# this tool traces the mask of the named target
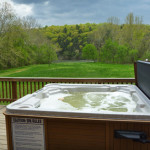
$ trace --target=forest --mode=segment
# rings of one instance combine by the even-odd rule
[[[0,69],[10,68],[24,66],[34,64],[50,64],[54,61],[59,60],[79,60],[86,59],[96,61],[94,62],[113,63],[128,64],[133,62],[139,59],[143,60],[150,59],[150,25],[143,24],[143,18],[139,16],[136,16],[132,13],[127,14],[123,25],[119,23],[119,18],[113,17],[108,18],[106,22],[97,24],[95,23],[78,24],[74,25],[54,26],[55,25],[49,26],[41,27],[39,23],[32,17],[27,17],[19,18],[15,13],[11,5],[7,3],[2,3],[0,9]]]

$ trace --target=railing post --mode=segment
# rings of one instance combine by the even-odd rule
[[[12,81],[12,99],[13,101],[17,100],[17,81]]]

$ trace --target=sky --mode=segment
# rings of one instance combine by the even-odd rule
[[[146,24],[150,24],[150,0],[0,0],[0,2],[7,2],[11,4],[15,11],[17,15],[21,17],[26,16],[30,16],[34,17],[42,26],[61,25],[70,24],[93,23],[100,23],[107,22],[107,18],[114,16],[119,18],[120,20],[120,24],[123,24],[127,15],[128,14],[132,12],[135,16],[143,17],[143,23]]]

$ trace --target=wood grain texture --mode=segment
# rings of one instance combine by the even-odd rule
[[[124,82],[129,83],[135,83],[135,79],[133,78],[33,78],[23,77],[25,78],[19,77],[12,77],[14,78],[8,77],[0,77],[0,81],[7,81],[22,82],[27,82],[25,81],[32,82],[43,82],[58,83],[62,83],[60,82],[65,83],[98,83],[96,84],[101,83],[116,83],[117,85],[117,81],[119,83],[123,82],[124,84]]]
[[[145,144],[136,142],[129,139],[118,139],[114,138],[114,130],[119,130],[140,131],[144,131],[147,135],[150,140],[150,122],[143,121],[143,122],[138,121],[136,122],[132,121],[128,121],[102,120],[97,120],[99,119],[94,120],[87,118],[88,119],[74,118],[62,118],[42,116],[44,120],[45,126],[45,137],[46,141],[45,141],[47,149],[48,150],[81,150],[135,150],[149,150],[150,148],[150,144]],[[10,129],[11,123],[9,120],[15,115],[7,115],[5,112],[5,115],[10,118],[6,121],[7,125],[6,124],[8,131],[7,131],[9,138],[9,146],[11,146],[11,141],[12,141],[11,136],[11,131]],[[33,117],[33,116],[27,115],[16,115],[14,116],[25,117]],[[35,117],[40,118],[40,116],[34,116]],[[11,150],[11,147],[10,148],[9,150]]]
[[[7,146],[6,131],[5,116],[3,114],[4,109],[5,111],[5,106],[0,105],[0,150],[7,150]]]
[[[83,150],[89,150],[93,149],[94,150],[98,150],[102,149],[105,150],[106,147],[105,146],[106,141],[105,134],[105,122],[98,123],[90,121],[82,121],[78,122],[74,121],[70,122],[69,120],[65,121],[53,121],[55,122],[48,121],[48,139],[49,149],[57,150],[55,149],[64,150],[71,150],[69,149],[76,150],[78,149]]]

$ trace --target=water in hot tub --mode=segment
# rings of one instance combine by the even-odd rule
[[[135,108],[136,108],[136,104],[132,98],[130,94],[122,92],[86,92],[88,93],[82,92],[76,92],[72,93],[66,94],[63,93],[54,95],[49,97],[42,100],[41,99],[41,103],[39,109],[42,109],[56,111],[70,111],[89,112],[113,112],[134,112]]]

